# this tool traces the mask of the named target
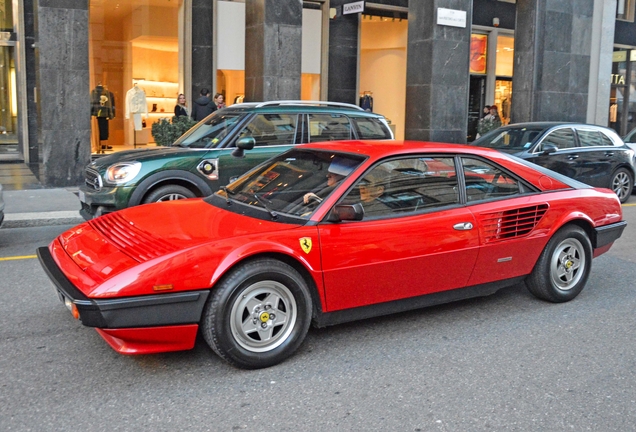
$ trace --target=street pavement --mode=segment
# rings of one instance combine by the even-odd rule
[[[57,225],[75,225],[84,221],[79,212],[81,205],[77,194],[78,188],[53,188],[49,189],[5,190],[3,194],[5,205],[5,218],[1,228],[18,228]]]

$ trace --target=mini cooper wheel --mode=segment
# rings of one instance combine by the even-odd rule
[[[623,168],[619,168],[613,173],[610,184],[610,188],[616,193],[621,203],[625,203],[631,195],[634,184],[633,178],[631,174],[627,169]]]
[[[177,185],[167,185],[158,188],[149,194],[143,201],[144,204],[158,202],[182,199],[191,198],[196,196],[194,192],[185,187]]]
[[[566,226],[555,233],[540,256],[531,274],[526,281],[529,291],[538,298],[557,303],[572,300],[579,294],[585,285],[591,268],[592,254],[591,242],[586,234],[579,226]]]
[[[294,353],[303,341],[308,330],[311,319],[312,303],[307,284],[299,273],[289,265],[273,259],[259,259],[241,265],[234,269],[216,286],[212,290],[204,311],[201,326],[202,333],[207,343],[218,355],[231,364],[248,369],[253,369],[271,366],[281,362]]]

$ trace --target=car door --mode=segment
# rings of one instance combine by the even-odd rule
[[[247,124],[238,132],[218,159],[218,168],[220,184],[226,184],[248,171],[260,163],[274,156],[287,150],[296,144],[296,133],[299,123],[299,115],[294,113],[261,113],[253,116]],[[237,139],[251,137],[256,141],[253,149],[244,151],[242,156],[233,155]]]
[[[348,221],[337,223],[320,223],[319,231],[327,309],[331,311],[385,302],[463,287],[467,283],[478,253],[479,238],[473,214],[461,205],[453,157],[419,156],[387,161],[373,168],[364,175],[359,183],[350,190],[343,202],[350,200],[360,201],[365,194],[362,186],[375,176],[385,178],[381,194],[377,198],[384,210],[375,210],[371,217],[366,217],[359,221]],[[362,202],[366,210],[367,204]]]
[[[580,152],[580,148],[578,147],[575,133],[571,126],[557,128],[551,131],[542,138],[527,159],[532,162],[544,167],[560,173],[569,177],[579,179],[583,167]],[[557,150],[553,152],[545,153],[550,144],[556,146]]]
[[[610,178],[615,168],[619,163],[619,149],[614,145],[613,141],[598,129],[587,127],[577,128],[578,141],[581,147],[580,157],[581,171],[579,180],[594,186],[601,187],[609,187],[610,183]]]

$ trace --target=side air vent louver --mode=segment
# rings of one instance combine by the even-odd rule
[[[140,263],[178,250],[175,246],[170,243],[147,232],[141,230],[132,225],[117,213],[110,213],[101,217],[89,221],[90,225],[116,246],[124,253]]]
[[[492,242],[525,236],[531,233],[549,208],[547,204],[532,206],[491,213],[487,213],[480,215],[482,230],[484,236],[485,242]]]

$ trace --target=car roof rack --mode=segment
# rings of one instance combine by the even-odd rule
[[[241,106],[258,108],[263,107],[271,106],[294,105],[308,105],[317,106],[336,107],[352,109],[364,111],[362,108],[356,105],[347,103],[324,101],[318,101],[296,100],[281,100],[279,101],[271,101],[255,103],[253,102],[248,102],[237,104],[232,105],[232,107],[241,107]]]

